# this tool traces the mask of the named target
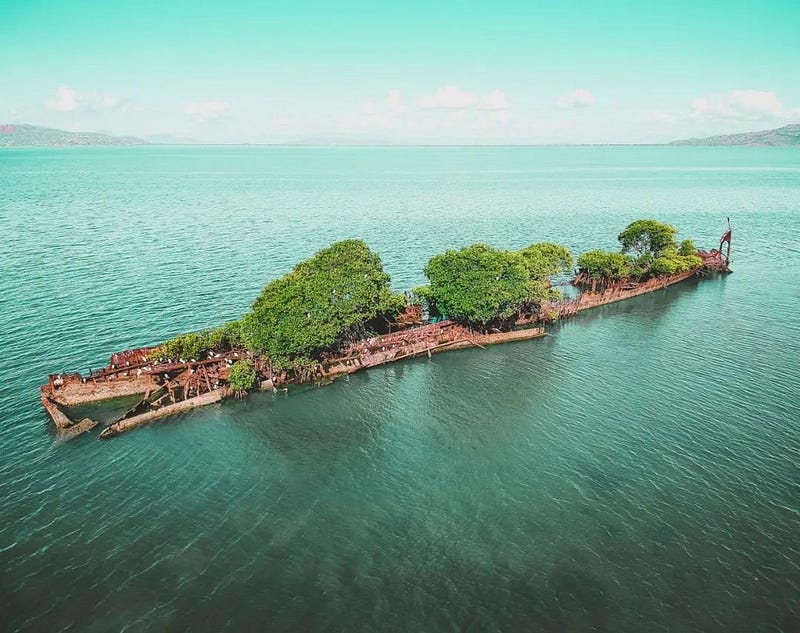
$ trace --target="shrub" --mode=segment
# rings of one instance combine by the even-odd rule
[[[661,255],[653,260],[650,268],[650,272],[655,275],[660,275],[673,274],[687,271],[700,266],[703,263],[700,257],[694,254],[682,256],[676,248],[668,248],[663,251]]]
[[[237,393],[237,395],[242,395],[253,387],[256,379],[256,372],[252,362],[246,359],[236,361],[230,368],[229,373],[229,384],[231,389]]]
[[[417,293],[423,294],[430,305],[450,318],[485,327],[489,322],[511,318],[523,305],[533,302],[539,303],[547,297],[547,283],[532,279],[525,259],[520,253],[492,248],[484,244],[476,244],[459,250],[450,250],[431,258],[424,270],[431,284],[424,290],[418,288]]]
[[[162,345],[164,355],[170,358],[184,358],[185,360],[200,358],[202,354],[208,350],[207,338],[208,333],[205,331],[201,332],[192,332],[180,335],[169,340]]]
[[[597,250],[593,250],[583,254],[578,258],[577,265],[580,270],[584,272],[592,279],[608,283],[612,283],[631,276],[633,269],[632,260],[621,253]]]
[[[693,241],[688,239],[681,242],[677,253],[681,256],[691,256],[696,255],[697,249]]]

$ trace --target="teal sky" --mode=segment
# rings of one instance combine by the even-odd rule
[[[655,142],[688,136],[769,128],[800,120],[800,1],[546,2],[461,3],[447,2],[288,2],[116,1],[0,0],[0,122],[25,122],[69,129],[143,135],[166,133],[217,142],[356,141],[427,143]]]

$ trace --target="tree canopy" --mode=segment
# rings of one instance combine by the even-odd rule
[[[274,366],[293,370],[312,365],[324,352],[371,334],[380,317],[392,318],[404,308],[404,296],[393,294],[380,257],[361,240],[344,240],[327,247],[266,286],[243,318],[218,328],[183,334],[166,342],[152,352],[153,357],[197,359],[210,352],[244,348],[253,353],[268,355]],[[571,270],[575,262],[568,248],[544,241],[516,251],[497,249],[481,243],[433,256],[423,270],[430,283],[412,292],[435,315],[439,314],[480,327],[510,325],[522,314],[532,313],[560,292],[551,287],[551,277]],[[635,220],[620,233],[621,252],[591,251],[579,256],[577,284],[608,285],[625,279],[677,273],[698,267],[702,264],[691,239],[677,244],[675,227],[653,220]],[[244,381],[248,374],[241,365]]]
[[[682,256],[687,256],[696,255],[697,249],[694,242],[688,239],[682,241],[678,249],[678,254]]]
[[[576,282],[585,283],[590,280],[593,288],[598,282],[602,285],[609,285],[627,278],[639,278],[655,275],[663,275],[686,271],[700,266],[702,262],[696,254],[696,248],[693,241],[685,240],[678,245],[675,239],[678,230],[667,224],[654,220],[636,220],[628,225],[618,236],[621,246],[621,252],[616,253],[597,250],[590,251],[580,256],[577,263],[580,272]]]
[[[308,363],[324,350],[337,346],[348,339],[363,336],[370,321],[383,314],[395,314],[403,305],[403,296],[393,294],[389,286],[390,278],[384,271],[380,257],[361,240],[345,240],[319,251],[311,258],[297,265],[291,272],[267,285],[252,306],[252,310],[243,317],[241,328],[245,346],[253,352],[267,353],[275,365],[288,368]]]
[[[623,252],[630,253],[640,256],[650,253],[655,257],[664,249],[675,245],[675,237],[677,233],[677,229],[665,223],[650,219],[651,220],[637,220],[629,224],[618,236]]]
[[[598,250],[593,250],[583,254],[578,258],[577,265],[580,270],[586,273],[589,278],[606,283],[612,283],[628,277],[632,274],[633,270],[632,262],[630,258],[621,253]]]
[[[557,274],[570,271],[574,262],[571,252],[566,247],[548,242],[543,242],[531,245],[519,251],[523,258],[532,278],[544,281]]]
[[[491,323],[510,319],[526,307],[542,303],[550,297],[550,276],[572,266],[572,256],[566,248],[554,244],[545,243],[533,245],[520,251],[511,251],[496,249],[484,244],[477,244],[458,250],[449,250],[430,259],[424,271],[430,283],[427,287],[415,289],[415,294],[427,303],[430,309],[454,319],[485,327]]]

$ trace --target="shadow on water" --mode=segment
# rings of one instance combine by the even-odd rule
[[[349,379],[342,379],[326,386],[301,389],[288,394],[254,393],[245,401],[228,401],[223,404],[225,416],[255,439],[289,459],[328,459],[358,450],[367,451],[379,433],[386,401],[378,399],[364,404],[364,393],[351,394],[353,390],[371,391],[369,384],[372,377],[365,373]]]
[[[703,279],[696,277],[692,277],[673,286],[628,299],[587,310],[567,319],[551,324],[548,329],[551,334],[556,334],[561,328],[572,325],[586,327],[599,320],[624,316],[628,318],[633,317],[649,323],[655,322],[672,310],[681,299],[696,294],[701,284],[712,283],[720,279]]]

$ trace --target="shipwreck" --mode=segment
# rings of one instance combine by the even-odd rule
[[[405,359],[453,350],[545,337],[547,323],[574,316],[583,311],[663,289],[693,277],[730,272],[731,227],[729,221],[718,247],[708,251],[692,248],[691,266],[684,270],[634,275],[626,270],[616,276],[593,270],[588,264],[581,268],[581,257],[577,273],[568,281],[580,291],[576,298],[553,296],[515,311],[512,316],[485,322],[478,326],[461,318],[441,314],[434,301],[419,301],[419,296],[407,292],[405,305],[390,318],[384,318],[384,332],[349,339],[317,354],[313,362],[291,367],[276,362],[270,355],[241,344],[233,344],[211,347],[190,358],[168,354],[164,346],[139,348],[113,354],[107,366],[84,375],[77,373],[51,374],[47,382],[41,386],[41,403],[60,433],[69,437],[94,429],[99,423],[88,418],[73,420],[69,410],[75,406],[129,396],[137,396],[136,402],[126,412],[102,429],[98,438],[106,439],[168,416],[242,394],[231,383],[231,372],[238,363],[245,363],[253,377],[252,389],[276,390],[303,383],[324,383],[354,372]]]

